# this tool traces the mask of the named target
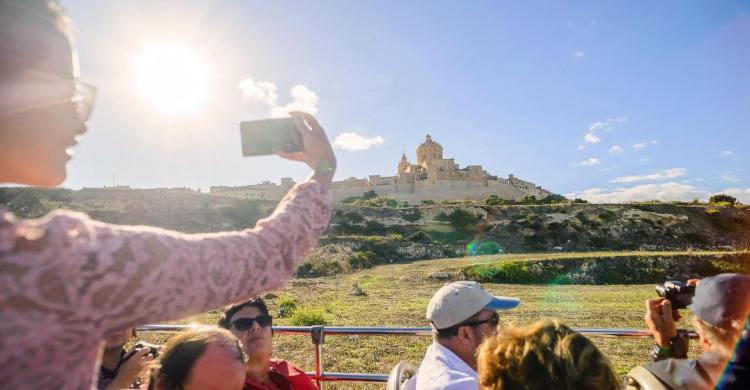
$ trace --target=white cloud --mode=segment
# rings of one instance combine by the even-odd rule
[[[597,158],[589,158],[587,159],[579,162],[575,162],[571,165],[578,166],[586,166],[588,167],[600,165],[601,161]]]
[[[290,89],[290,95],[294,98],[292,102],[287,104],[283,107],[277,106],[271,108],[271,117],[283,117],[288,116],[288,112],[293,111],[302,111],[312,114],[316,114],[318,111],[319,98],[317,94],[304,85],[298,84]]]
[[[276,106],[278,97],[276,84],[268,81],[261,81],[257,82],[252,78],[246,78],[238,83],[237,87],[241,92],[243,99],[253,101],[260,101],[272,106]]]
[[[576,51],[571,52],[571,56],[572,56],[574,60],[582,60],[586,55],[586,53],[580,50],[576,50]]]
[[[364,137],[356,133],[350,132],[352,133],[343,133],[337,136],[333,143],[333,146],[340,149],[352,151],[359,151],[366,150],[374,146],[380,145],[384,143],[384,139],[380,136],[369,137]]]
[[[617,155],[622,154],[623,150],[619,145],[615,145],[608,149],[610,154]]]
[[[587,143],[593,144],[598,143],[601,141],[601,138],[597,137],[593,132],[588,132],[584,137],[584,142]]]
[[[643,149],[649,146],[650,145],[654,145],[658,143],[658,141],[654,140],[651,141],[638,143],[636,143],[631,145],[633,149],[639,150]]]
[[[609,118],[605,121],[597,121],[591,124],[588,129],[583,139],[586,144],[594,144],[598,143],[602,141],[601,137],[597,135],[597,132],[604,131],[608,132],[615,128],[614,124],[622,124],[627,122],[628,118],[624,116],[619,116],[621,117]],[[587,146],[585,145],[579,145],[577,149],[581,150]]]
[[[619,177],[611,180],[612,183],[632,183],[642,181],[659,181],[672,179],[685,176],[687,174],[687,170],[683,168],[672,168],[648,174],[642,175],[638,175]]]
[[[734,152],[730,150],[724,150],[720,153],[725,156],[730,156],[734,154]]]
[[[644,201],[655,200],[670,201],[674,200],[681,201],[690,201],[694,199],[707,200],[711,192],[702,190],[688,184],[673,182],[666,182],[668,183],[638,185],[630,188],[619,188],[612,190],[597,188],[566,194],[567,198],[581,198],[593,203],[623,203],[635,201]],[[750,199],[750,189],[748,189],[746,194]]]
[[[638,161],[641,163],[646,163],[652,161],[652,159],[650,158],[642,158]]]
[[[750,204],[750,188],[744,188],[746,189],[738,188],[728,188],[720,192],[726,194],[733,196],[737,199],[744,204]]]
[[[721,175],[720,177],[723,181],[728,182],[734,183],[739,182],[739,179],[729,175]]]
[[[290,111],[303,111],[315,115],[318,111],[319,98],[317,94],[306,86],[301,84],[293,86],[289,91],[292,101],[284,105],[279,105],[278,100],[277,86],[274,82],[268,81],[256,81],[252,78],[248,77],[240,81],[237,86],[241,93],[244,100],[261,102],[266,104],[271,107],[269,113],[271,117],[286,117]]]
[[[601,121],[598,121],[589,126],[588,132],[592,133],[599,130],[605,129],[605,123]]]

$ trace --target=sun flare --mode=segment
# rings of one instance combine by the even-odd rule
[[[134,66],[135,84],[141,96],[158,111],[168,115],[185,114],[193,114],[201,110],[209,97],[210,77],[210,69],[207,63],[202,60],[196,52],[186,47],[177,45],[153,45],[145,48],[137,55]]]

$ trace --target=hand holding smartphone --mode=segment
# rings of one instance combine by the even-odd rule
[[[291,118],[268,119],[240,122],[243,156],[252,156],[276,154],[285,159],[304,162],[313,169],[312,179],[327,187],[330,186],[336,167],[336,158],[325,132],[312,115],[302,112],[290,112]]]
[[[292,118],[278,118],[276,119],[267,119],[241,122],[240,126],[243,156],[253,156],[277,154],[280,152],[292,153],[293,152],[302,152],[304,148],[302,137],[298,130]]]

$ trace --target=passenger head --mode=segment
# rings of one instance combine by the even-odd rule
[[[243,347],[249,358],[248,364],[262,364],[266,367],[271,357],[272,349],[272,318],[269,314],[266,304],[259,296],[246,301],[235,304],[227,308],[223,317],[219,320],[218,325],[232,332],[235,336],[241,340]]]
[[[0,94],[0,182],[11,182],[34,185],[57,185],[66,178],[66,164],[71,156],[65,151],[75,144],[75,137],[86,130],[84,123],[90,109],[93,97],[93,91],[77,84],[77,68],[68,20],[57,0],[8,0],[0,2]]]
[[[241,390],[245,379],[245,367],[246,357],[239,341],[227,330],[215,328],[205,328],[186,331],[169,339],[161,353],[159,369],[152,381],[153,388],[160,390],[193,390],[202,389],[209,390],[216,389]]]
[[[703,279],[696,287],[695,295],[689,308],[693,314],[692,322],[699,336],[701,346],[704,350],[716,352],[727,358],[731,356],[750,313],[750,276],[737,274],[723,274]]]
[[[134,328],[125,328],[106,333],[104,339],[104,350],[121,350],[126,343],[132,338],[136,337],[136,332]]]
[[[589,339],[575,332],[557,320],[543,319],[527,327],[506,326],[501,333],[487,340],[480,350],[478,358],[478,369],[480,386],[485,390],[525,390],[558,389],[563,390],[586,389],[620,389],[619,383],[608,360],[593,344]]]
[[[461,281],[447,284],[435,293],[428,305],[426,316],[432,325],[434,341],[449,349],[470,366],[476,367],[476,349],[487,337],[494,335],[497,331],[500,320],[497,310],[506,310],[516,307],[519,303],[518,298],[496,297],[484,291],[478,283],[471,281]]]

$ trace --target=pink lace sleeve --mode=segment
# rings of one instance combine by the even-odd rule
[[[57,212],[42,220],[20,222],[2,232],[12,231],[12,237],[0,237],[0,251],[5,269],[0,271],[0,284],[6,304],[44,308],[49,316],[68,319],[72,316],[91,325],[92,336],[128,326],[169,320],[212,309],[281,286],[290,278],[303,255],[314,246],[330,219],[330,196],[325,188],[313,180],[295,186],[279,205],[271,216],[258,222],[255,228],[239,232],[189,235],[150,227],[111,225],[91,220],[81,213]]]

